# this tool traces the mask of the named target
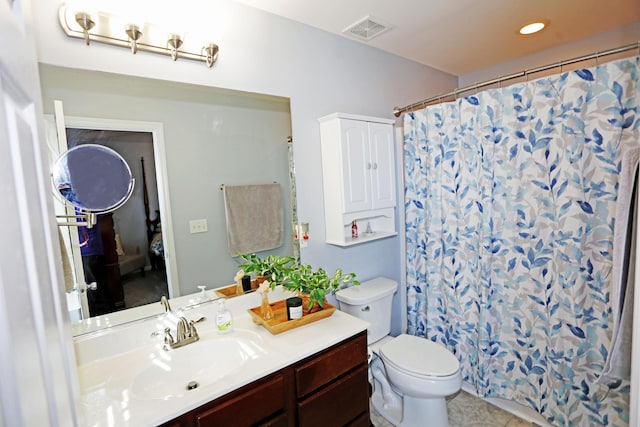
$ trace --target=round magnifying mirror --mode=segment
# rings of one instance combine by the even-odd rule
[[[55,163],[53,169],[53,179],[54,189],[61,195],[64,200],[73,206],[87,212],[103,213],[112,211],[123,205],[128,199],[133,191],[134,181],[130,168],[122,156],[115,151],[107,147],[95,144],[83,144],[72,148],[62,154]]]

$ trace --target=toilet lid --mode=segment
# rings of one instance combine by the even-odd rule
[[[390,341],[382,345],[379,350],[380,354],[384,361],[391,364],[397,369],[407,372],[423,376],[440,377],[449,376],[455,374],[459,368],[459,363],[456,357],[448,350],[443,346],[427,339],[405,334],[403,334]]]

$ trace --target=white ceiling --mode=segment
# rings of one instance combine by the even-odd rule
[[[375,47],[458,76],[603,32],[622,25],[640,21],[640,0],[395,0],[236,0],[242,3],[330,32],[342,35],[343,30],[368,15],[391,25],[392,29],[365,43]],[[518,35],[520,25],[541,19],[549,21],[548,27],[538,34],[527,36]]]

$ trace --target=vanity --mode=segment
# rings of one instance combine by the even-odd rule
[[[234,331],[228,334],[217,334],[214,323],[216,303],[197,304],[181,313],[191,321],[204,316],[208,319],[196,324],[201,340],[174,350],[163,351],[161,330],[172,325],[176,316],[167,313],[148,319],[77,337],[75,341],[82,406],[86,424],[94,426],[244,426],[369,426],[366,323],[338,310],[327,318],[275,335],[253,322],[246,309],[259,305],[259,295],[254,293],[227,300],[227,307],[234,314]],[[288,297],[286,292],[276,290],[270,301],[275,301]]]

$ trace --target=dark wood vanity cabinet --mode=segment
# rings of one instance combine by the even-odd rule
[[[279,371],[245,386],[185,414],[163,425],[163,427],[254,426],[287,427],[340,426],[369,427],[369,416],[366,331],[357,335]]]
[[[368,407],[367,350],[366,332],[330,348],[296,364],[293,368],[295,373],[297,413],[297,425],[301,427],[326,426],[343,426],[348,425],[365,413],[368,427]]]

